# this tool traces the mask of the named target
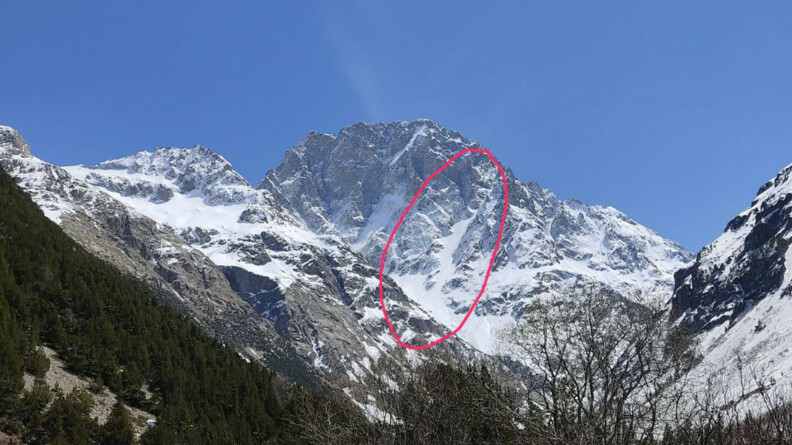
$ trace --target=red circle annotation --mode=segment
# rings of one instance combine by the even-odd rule
[[[502,167],[488,149],[465,148],[453,156],[438,169],[426,178],[397,222],[386,243],[381,259],[379,273],[379,292],[381,307],[390,332],[398,344],[407,349],[416,350],[428,349],[441,343],[455,335],[461,330],[475,309],[485,290],[496,258],[504,230],[508,206],[508,188],[506,176]],[[383,283],[384,267],[387,253],[396,233],[406,217],[428,184],[433,179],[456,160],[467,152],[485,154],[497,168],[503,182],[504,198],[503,209],[497,239],[485,275],[481,289],[458,327],[440,338],[425,345],[419,345],[415,346],[406,344],[395,331],[387,311],[384,298]]]

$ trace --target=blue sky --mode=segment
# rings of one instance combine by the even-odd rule
[[[310,129],[333,133],[350,122],[429,118],[483,143],[522,180],[535,180],[559,196],[612,206],[694,251],[717,236],[731,217],[749,204],[759,186],[792,160],[792,3],[711,1],[537,2],[271,2],[255,1],[207,2],[194,0],[181,2],[148,1],[6,2],[1,9],[0,123],[18,128],[40,158],[59,164],[91,163],[162,145],[189,146],[200,142],[223,154],[254,184]]]

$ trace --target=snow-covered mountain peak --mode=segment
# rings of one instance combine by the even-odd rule
[[[335,135],[312,132],[287,152],[281,164],[269,172],[259,187],[285,197],[315,231],[340,233],[350,242],[358,242],[366,231],[366,225],[375,210],[375,206],[384,199],[393,201],[393,196],[403,196],[409,188],[415,190],[422,180],[455,153],[464,148],[479,146],[456,132],[426,120],[374,124],[358,123],[343,128]],[[472,156],[459,161],[449,172],[471,162]],[[486,157],[481,156],[483,162],[487,162]],[[384,218],[389,215],[377,215]]]
[[[212,206],[223,206],[248,204],[259,198],[260,193],[256,192],[242,176],[234,170],[231,164],[222,156],[205,147],[199,145],[192,148],[176,148],[170,147],[158,148],[153,151],[142,151],[132,155],[102,162],[91,168],[80,166],[67,167],[71,172],[90,183],[128,198],[140,198],[155,204],[167,202],[177,197],[202,200],[206,204]]]
[[[14,155],[28,156],[32,156],[31,150],[18,131],[11,127],[0,125],[0,149]]]
[[[456,131],[447,129],[426,119],[412,121],[402,121],[374,124],[361,122],[344,127],[336,135],[310,131],[303,140],[287,151],[281,166],[287,165],[305,167],[313,171],[331,167],[337,163],[360,164],[359,167],[367,167],[373,162],[392,165],[403,158],[407,160],[413,157],[424,158],[435,155],[444,161],[460,149],[480,146]],[[409,152],[414,148],[427,148],[431,150],[414,150],[415,154]],[[283,169],[279,169],[278,173],[283,173]]]
[[[183,193],[199,190],[214,186],[237,186],[250,187],[249,183],[238,173],[227,159],[208,148],[201,145],[190,148],[160,147],[153,151],[142,151],[132,155],[99,163],[93,168],[105,170],[124,170],[128,173],[138,173],[150,176],[160,176],[175,182]]]
[[[561,290],[566,284],[595,281],[624,292],[639,290],[665,300],[671,295],[673,272],[692,257],[690,253],[612,208],[587,205],[579,201],[564,202],[534,182],[522,183],[506,168],[510,203],[501,250],[485,297],[462,335],[483,350],[492,350],[498,324],[517,318],[531,297]],[[364,256],[370,265],[378,266],[384,244],[398,217],[424,180],[461,149],[481,146],[457,132],[427,120],[373,124],[360,123],[344,127],[335,135],[312,132],[288,152],[280,166],[270,171],[258,188],[269,190],[302,217],[315,232],[340,235]],[[387,259],[386,271],[408,294],[449,327],[455,327],[481,284],[481,274],[494,247],[504,191],[498,170],[485,155],[469,153],[455,161],[429,184],[401,228]]]

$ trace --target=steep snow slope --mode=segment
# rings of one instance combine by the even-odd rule
[[[497,352],[498,328],[520,316],[531,296],[560,291],[572,284],[598,282],[627,295],[639,292],[667,300],[671,293],[674,272],[692,257],[682,247],[657,235],[611,207],[589,206],[575,200],[562,201],[535,183],[521,183],[507,169],[510,203],[502,246],[487,291],[461,336],[484,351]],[[397,219],[425,178],[461,149],[481,145],[428,120],[382,124],[356,124],[344,128],[336,135],[312,132],[286,154],[282,163],[268,174],[258,188],[269,192],[283,205],[301,216],[315,233],[338,234],[363,254],[370,265],[378,266],[384,244]],[[456,327],[479,289],[496,237],[503,192],[496,168],[484,154],[466,154],[433,180],[403,224],[387,259],[387,273],[416,301],[450,329]]]
[[[672,301],[672,319],[699,336],[704,359],[694,374],[703,380],[712,375],[722,375],[727,386],[739,387],[738,365],[744,366],[743,378],[752,372],[788,385],[792,376],[792,330],[790,324],[792,309],[789,299],[792,294],[792,251],[789,247],[792,236],[792,165],[785,168],[772,180],[763,185],[751,205],[728,223],[723,234],[700,252],[690,266],[677,272],[675,289]],[[748,390],[754,389],[756,382],[748,382]]]

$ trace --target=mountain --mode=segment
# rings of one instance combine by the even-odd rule
[[[788,374],[792,361],[789,346],[792,342],[792,332],[789,328],[792,306],[788,300],[792,293],[792,251],[789,247],[792,236],[792,165],[789,165],[761,187],[752,203],[728,223],[723,234],[699,252],[694,262],[676,273],[671,315],[675,322],[700,338],[704,358],[700,368],[702,373],[736,375],[738,362],[750,364],[756,371],[777,378]]]
[[[350,125],[334,135],[312,132],[286,153],[281,163],[253,188],[224,157],[205,147],[182,148],[164,147],[93,165],[58,168],[34,157],[16,132],[4,126],[0,163],[47,214],[82,245],[126,271],[141,276],[165,290],[170,303],[198,319],[211,333],[249,358],[280,364],[285,373],[298,356],[339,387],[353,390],[378,373],[373,367],[380,358],[406,364],[424,356],[398,348],[383,319],[378,296],[379,256],[395,221],[426,177],[462,148],[481,148],[480,144],[428,120]],[[688,252],[612,208],[561,200],[535,183],[522,183],[506,168],[510,202],[502,244],[488,287],[474,315],[459,335],[438,347],[445,353],[462,360],[485,353],[500,355],[498,331],[521,315],[531,298],[562,292],[574,285],[593,282],[630,297],[638,293],[665,300],[672,291],[673,272],[692,257]],[[385,296],[394,328],[408,344],[426,344],[456,327],[480,287],[485,266],[494,245],[504,191],[496,168],[485,155],[468,153],[431,181],[400,229],[386,263]]]
[[[9,141],[0,147],[0,165],[11,174],[53,221],[58,222],[67,233],[90,250],[125,271],[144,278],[163,290],[165,300],[193,317],[221,341],[228,343],[251,360],[259,360],[289,376],[307,374],[295,360],[296,356],[339,387],[354,388],[364,385],[374,363],[386,354],[398,363],[406,359],[387,332],[375,294],[378,270],[370,266],[339,237],[310,232],[301,218],[279,204],[269,192],[251,187],[223,157],[200,145],[189,149],[163,148],[101,163],[93,168],[79,166],[60,168],[35,158]],[[401,292],[391,280],[385,282],[392,301],[392,319],[400,331],[413,330],[415,342],[422,343],[444,335],[444,328]],[[470,347],[456,339],[442,348],[451,354],[476,354]],[[5,127],[6,141],[21,139],[17,132]]]
[[[600,283],[627,296],[637,292],[666,300],[672,289],[674,272],[693,256],[688,251],[635,222],[612,207],[590,206],[576,200],[562,201],[538,184],[520,182],[508,168],[509,209],[502,245],[484,298],[460,335],[483,351],[498,352],[498,329],[519,317],[532,297],[562,290],[573,284]],[[257,188],[269,192],[302,217],[311,231],[339,235],[364,257],[369,265],[378,267],[382,250],[392,228],[425,178],[462,149],[482,147],[459,133],[427,120],[381,124],[358,123],[344,128],[336,135],[313,132],[286,153],[280,165],[269,172]],[[403,290],[450,330],[458,325],[478,291],[496,239],[503,197],[502,183],[496,168],[484,154],[466,154],[430,182],[402,226],[387,259],[386,272]]]

